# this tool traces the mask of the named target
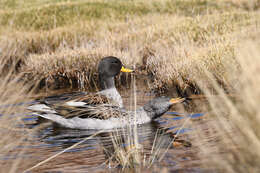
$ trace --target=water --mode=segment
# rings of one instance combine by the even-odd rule
[[[138,136],[138,141],[142,148],[140,152],[141,157],[145,156],[144,160],[147,166],[153,145],[156,149],[160,148],[157,158],[154,159],[154,166],[151,168],[143,167],[145,171],[167,168],[168,171],[191,172],[212,172],[212,170],[207,170],[202,168],[201,158],[199,157],[198,150],[193,142],[196,138],[192,135],[205,124],[204,118],[208,115],[205,113],[189,113],[181,106],[176,106],[162,117],[157,119],[155,122],[137,126]],[[36,116],[34,116],[28,112],[23,120],[27,125],[21,128],[35,129],[35,132],[27,138],[20,144],[13,149],[8,155],[0,155],[0,164],[5,165],[12,164],[14,160],[21,160],[18,169],[22,171],[37,164],[38,163],[80,142],[98,132],[94,130],[84,130],[68,129],[60,127],[48,121],[43,121]],[[103,132],[85,141],[79,145],[67,151],[53,159],[32,170],[32,172],[93,172],[120,171],[120,167],[113,157],[115,150],[111,136],[112,134],[121,140],[120,147],[123,148],[131,147],[127,141],[130,132],[125,129],[120,129],[114,133],[113,131]],[[137,106],[142,105],[156,95],[146,92],[143,90],[137,90]],[[133,109],[133,95],[128,91],[121,91],[124,101],[124,105],[129,109]],[[173,140],[176,134],[178,134],[176,141],[180,141],[180,145],[173,145]],[[160,162],[157,160],[163,157]]]

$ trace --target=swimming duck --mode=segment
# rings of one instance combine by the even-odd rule
[[[71,106],[70,104],[58,104],[48,105],[49,107],[44,110],[46,111],[41,111],[38,113],[34,113],[34,114],[57,123],[62,126],[69,128],[82,129],[109,129],[118,128],[133,124],[136,122],[136,124],[142,124],[147,123],[161,116],[170,109],[173,104],[182,102],[186,99],[182,98],[171,98],[162,96],[153,99],[146,104],[135,111],[129,111],[117,106],[109,104],[101,104],[97,105],[93,104],[85,104],[74,106],[76,105]]]
[[[75,93],[63,94],[61,95],[48,97],[43,100],[40,100],[39,103],[44,103],[42,104],[36,104],[28,107],[28,109],[39,111],[43,111],[47,108],[48,109],[49,108],[45,106],[48,101],[50,103],[59,101],[66,102],[70,106],[81,106],[87,104],[103,104],[107,103],[121,107],[123,107],[123,102],[121,96],[117,90],[115,86],[115,81],[114,77],[120,73],[121,72],[127,72],[125,73],[133,72],[133,70],[128,69],[123,66],[121,61],[116,57],[112,56],[108,56],[101,59],[98,66],[99,82],[100,87],[101,91],[94,93],[79,92]]]

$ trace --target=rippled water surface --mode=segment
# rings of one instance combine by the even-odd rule
[[[130,135],[128,129],[120,129],[115,132],[112,131],[100,133],[86,141],[85,139],[98,132],[97,131],[68,129],[60,127],[47,121],[43,121],[37,117],[28,112],[24,120],[27,125],[22,128],[35,129],[34,133],[23,141],[19,146],[14,148],[8,155],[1,155],[0,160],[0,165],[5,165],[12,164],[14,160],[20,160],[21,164],[17,164],[18,168],[21,172],[27,168],[31,167],[81,141],[82,143],[66,151],[62,154],[30,171],[32,172],[96,172],[119,171],[120,165],[118,165],[114,158],[115,149],[111,137],[112,134],[121,140],[120,146],[125,148],[129,146],[127,139]],[[207,113],[195,111],[187,111],[180,105],[178,105],[163,116],[152,123],[142,125],[137,127],[138,135],[138,141],[141,147],[140,151],[142,159],[147,165],[153,146],[154,146],[153,152],[159,148],[158,157],[154,159],[154,164],[153,171],[158,172],[166,167],[168,171],[191,172],[212,172],[212,170],[207,170],[203,168],[199,151],[195,143],[196,136],[193,135],[202,129],[204,134],[208,130],[207,121]],[[142,105],[156,95],[136,90],[137,107]],[[134,109],[134,97],[131,92],[121,91],[127,109]],[[209,140],[204,142],[214,144],[214,136],[209,136]],[[176,135],[178,133],[176,140],[180,142],[173,146],[173,140]],[[148,168],[141,168],[149,172],[152,170]],[[163,157],[160,162],[157,160]]]

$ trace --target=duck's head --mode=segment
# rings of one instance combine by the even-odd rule
[[[132,72],[133,70],[128,69],[123,66],[121,61],[117,58],[112,56],[107,56],[109,57],[105,57],[102,59],[101,60],[98,66],[98,70],[101,87],[102,89],[114,87],[114,77],[120,73],[121,72]]]
[[[170,109],[172,105],[183,102],[186,99],[184,98],[173,98],[162,96],[161,97],[157,97],[149,101],[147,104],[143,106],[143,108],[151,118],[152,119],[153,119],[157,118],[161,116]]]
[[[121,61],[116,57],[112,56],[107,56],[109,57],[105,57],[102,59],[101,60],[98,66],[98,70],[99,74],[105,76],[109,77],[113,77],[117,75],[121,72],[132,72],[133,70],[128,69],[123,66]]]

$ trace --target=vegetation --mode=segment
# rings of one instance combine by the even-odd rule
[[[258,148],[260,144],[260,127],[256,124],[260,123],[259,116],[260,111],[257,104],[260,100],[259,84],[260,76],[258,75],[260,62],[259,61],[259,41],[248,41],[238,46],[236,56],[241,68],[238,82],[237,98],[235,101],[227,96],[225,92],[216,82],[210,73],[206,72],[208,76],[212,79],[212,83],[220,97],[217,99],[213,97],[210,97],[210,90],[204,90],[207,94],[212,108],[212,112],[217,118],[219,120],[209,124],[212,128],[209,133],[213,133],[217,133],[221,140],[219,145],[211,147],[199,145],[204,156],[216,153],[214,158],[210,159],[208,163],[218,165],[220,169],[225,172],[258,172],[259,170],[260,153]],[[238,75],[237,71],[234,71],[233,67],[231,67],[230,75]],[[202,139],[206,136],[199,135]],[[214,132],[214,129],[218,129]]]
[[[259,86],[259,43],[260,1],[232,0],[167,0],[163,1],[153,0],[148,1],[140,0],[114,0],[110,1],[102,0],[79,0],[75,1],[65,0],[1,0],[0,5],[0,60],[1,64],[0,105],[7,105],[29,100],[29,96],[34,96],[34,89],[49,89],[48,91],[67,88],[71,89],[90,90],[97,88],[97,73],[96,65],[100,58],[110,55],[119,57],[125,65],[136,69],[137,83],[139,74],[144,74],[149,81],[148,89],[160,92],[169,92],[174,91],[176,95],[187,96],[193,94],[204,93],[208,98],[212,112],[219,121],[211,126],[224,131],[217,130],[219,136],[223,137],[221,144],[215,148],[219,151],[229,144],[238,148],[229,148],[228,157],[220,155],[215,159],[209,161],[230,172],[253,172],[259,169],[258,165],[260,156],[259,145],[260,131],[258,127],[259,121]],[[8,134],[0,141],[1,153],[8,152],[14,145],[18,145],[25,137],[17,138],[18,142],[12,143],[15,132],[17,123],[22,123],[19,118],[0,117],[1,134]],[[134,155],[129,156],[133,162],[140,159],[138,154],[139,150],[138,141],[130,140],[131,146],[133,142]],[[24,106],[2,109],[1,114],[14,114],[22,111]],[[120,153],[129,152],[118,148],[119,164],[124,166],[130,164]],[[121,87],[130,77],[121,75],[117,80],[117,85]],[[213,152],[212,148],[201,147],[202,153],[207,154]],[[229,92],[237,96],[235,100],[228,98]],[[209,97],[213,94],[221,95],[216,98]],[[114,140],[115,148],[120,145]],[[235,128],[236,137],[232,135]],[[256,149],[252,153],[251,148]],[[15,170],[15,165],[11,171]]]
[[[227,64],[238,66],[234,53],[235,46],[249,35],[255,36],[259,20],[259,13],[240,8],[228,1],[220,2],[201,0],[199,1],[151,1],[147,2],[141,1],[100,1],[48,1],[44,2],[40,1],[20,3],[20,1],[4,1],[0,4],[4,7],[0,14],[1,31],[0,45],[4,59],[11,59],[18,62],[19,71],[25,75],[24,79],[38,84],[37,79],[41,78],[40,88],[47,86],[53,88],[76,87],[88,89],[92,89],[95,81],[94,74],[96,70],[95,66],[97,61],[92,61],[107,55],[115,55],[122,59],[125,64],[144,70],[152,76],[152,90],[167,91],[175,86],[182,94],[199,92],[201,90],[196,86],[195,75],[205,79],[206,85],[210,85],[203,73],[203,68],[207,68],[225,88],[232,89],[230,79],[226,79]],[[194,68],[194,64],[199,64],[198,68]],[[79,71],[85,71],[79,75]]]

